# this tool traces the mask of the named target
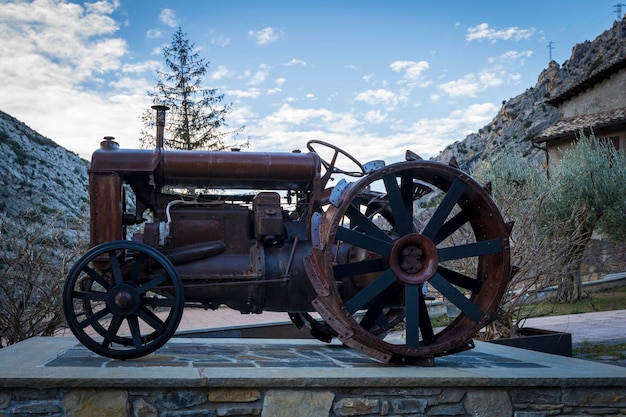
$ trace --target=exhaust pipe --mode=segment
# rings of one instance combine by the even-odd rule
[[[168,106],[162,105],[153,105],[151,108],[156,110],[156,148],[161,150],[164,146],[164,131],[166,115],[166,111],[170,109]]]

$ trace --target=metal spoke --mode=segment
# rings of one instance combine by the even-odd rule
[[[87,265],[85,265],[82,270],[82,272],[84,272],[91,278],[102,286],[103,288],[107,290],[111,288],[111,284],[101,275],[94,270],[94,269]]]
[[[418,284],[407,284],[405,287],[405,310],[406,332],[406,345],[415,348],[419,347],[419,309],[420,287]]]
[[[445,261],[492,254],[498,253],[502,251],[502,243],[501,239],[493,239],[489,240],[481,241],[468,244],[438,249],[439,262]]]
[[[432,240],[437,245],[458,230],[465,224],[469,221],[469,214],[465,210],[458,213],[454,216],[441,227],[439,231],[436,235]]]
[[[427,225],[422,232],[422,234],[432,239],[437,234],[447,218],[467,187],[467,184],[460,179],[456,178],[453,182],[441,203],[438,207]]]
[[[109,251],[109,255],[111,270],[113,276],[115,280],[115,284],[118,285],[124,283],[123,275],[121,269],[116,253],[116,250]]]
[[[90,316],[89,316],[84,320],[77,324],[83,329],[87,327],[91,325],[103,318],[112,312],[106,306],[105,308],[96,313],[95,313]]]
[[[439,273],[435,273],[428,282],[432,285],[445,297],[459,308],[464,313],[477,323],[485,313],[480,308],[467,298],[458,290],[445,280]]]
[[[156,277],[152,279],[148,282],[142,285],[137,289],[137,293],[140,294],[144,294],[149,291],[165,282],[170,278],[167,274],[163,274]]]
[[[123,318],[119,316],[114,315],[104,337],[102,344],[103,347],[109,347],[111,344],[113,339],[117,336],[117,332],[118,332],[123,322]]]
[[[143,270],[145,263],[147,259],[147,255],[143,252],[139,252],[139,253],[135,255],[133,268],[129,278],[129,282],[136,283],[138,277]]]
[[[137,316],[132,315],[127,318],[127,320],[131,333],[133,342],[135,349],[140,350],[143,346],[141,335],[141,331],[139,325]]]
[[[401,179],[400,187],[400,191],[404,205],[405,210],[412,218],[414,209],[413,205],[414,195],[414,191],[413,176],[411,172],[403,172],[400,177]],[[410,232],[414,232],[412,228]]]
[[[397,182],[395,175],[386,175],[383,179],[395,222],[395,230],[402,236],[409,234],[413,232],[413,220],[411,212],[407,212],[405,202],[403,198],[402,192]]]
[[[72,297],[76,299],[88,301],[98,301],[102,302],[106,301],[107,295],[107,293],[101,292],[91,292],[79,291],[75,291],[72,293]]]
[[[156,307],[172,307],[176,306],[176,300],[172,298],[162,297],[154,298],[156,297],[143,297],[141,301],[141,306]]]
[[[383,327],[387,320],[383,313],[383,309],[387,306],[392,290],[396,286],[390,285],[376,297],[375,297],[366,313],[362,318],[359,324],[365,329],[370,331],[374,324],[380,323]]]
[[[378,272],[387,269],[380,258],[375,259],[369,259],[361,261],[343,264],[333,265],[333,273],[336,278],[340,278],[344,277],[364,274],[374,272]]]
[[[382,329],[389,329],[390,327],[390,322],[387,317],[383,310],[380,315],[379,313],[377,320],[376,318],[376,324]]]
[[[369,218],[359,211],[359,209],[352,204],[346,211],[346,215],[350,220],[350,227],[353,229],[357,228],[369,236],[385,241],[390,242],[391,238],[382,230],[372,222],[370,218]]]
[[[419,298],[419,325],[422,338],[424,344],[428,344],[435,341],[435,337],[434,332],[424,297],[422,292],[422,288],[420,285]]]
[[[383,241],[356,231],[340,226],[337,231],[335,239],[343,241],[357,247],[365,249],[385,257],[389,257],[391,253],[392,245],[390,242]]]
[[[158,332],[160,333],[165,331],[165,323],[157,316],[151,312],[142,308],[138,310],[138,316],[147,324]]]
[[[473,293],[477,293],[481,290],[482,283],[480,280],[476,279],[446,268],[439,265],[437,272],[450,283],[454,285],[472,291]]]
[[[366,306],[371,301],[380,294],[392,284],[396,282],[396,278],[391,269],[388,269],[349,300],[345,304],[348,311],[352,314]]]

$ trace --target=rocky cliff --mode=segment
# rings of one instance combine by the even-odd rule
[[[82,224],[89,213],[88,204],[87,173],[88,163],[77,155],[61,147],[51,140],[41,135],[11,116],[0,111],[0,215],[5,227],[22,219],[63,227],[68,224]]]
[[[538,148],[533,147],[532,139],[559,118],[557,109],[546,104],[545,101],[558,95],[589,77],[614,63],[626,55],[626,19],[615,23],[611,28],[600,35],[594,40],[575,45],[572,49],[571,57],[561,66],[553,60],[539,75],[536,84],[519,95],[503,102],[501,109],[491,122],[478,131],[447,147],[437,156],[436,160],[447,161],[455,157],[461,168],[469,172],[477,162],[486,158],[497,158],[501,154],[518,152],[534,163],[539,164],[545,162],[545,157]]]

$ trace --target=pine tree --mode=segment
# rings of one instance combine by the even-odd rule
[[[188,150],[206,149],[211,150],[223,150],[226,146],[224,141],[229,135],[234,137],[243,131],[244,126],[230,131],[223,129],[227,126],[225,119],[232,109],[230,104],[221,105],[225,95],[218,93],[217,89],[211,89],[203,87],[203,79],[210,64],[201,57],[180,27],[173,36],[171,44],[163,49],[163,54],[167,71],[157,70],[157,83],[153,91],[147,92],[153,103],[170,107],[165,128],[165,148]],[[155,112],[148,108],[141,117],[145,128],[141,133],[140,141],[144,147],[155,147]]]

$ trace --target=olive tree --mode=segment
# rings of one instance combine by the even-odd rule
[[[541,291],[556,285],[563,280],[563,271],[562,267],[571,246],[578,244],[578,236],[560,232],[570,228],[569,218],[556,222],[547,219],[545,210],[553,196],[555,183],[548,180],[542,170],[528,164],[527,160],[520,155],[505,155],[496,161],[484,161],[475,168],[473,175],[478,179],[491,184],[493,198],[499,207],[505,220],[512,223],[510,238],[512,275],[502,302],[502,307],[498,312],[496,320],[488,326],[480,336],[486,339],[508,337],[515,333],[526,317],[532,316],[531,306]]]
[[[520,312],[527,307],[528,295],[554,285],[558,288],[558,301],[568,302],[584,297],[580,273],[584,252],[595,231],[605,238],[620,241],[626,240],[626,157],[608,142],[598,139],[593,135],[587,136],[581,132],[578,138],[570,149],[565,152],[559,166],[548,179],[542,170],[529,164],[524,157],[508,155],[492,163],[482,163],[473,174],[493,183],[493,197],[501,209],[505,218],[516,222],[511,235],[512,262],[516,272],[511,282],[503,305],[509,316],[521,318]],[[532,313],[526,309],[526,316]]]
[[[587,136],[582,131],[571,149],[565,152],[554,178],[554,190],[545,207],[546,221],[568,225],[558,232],[572,237],[572,244],[568,247],[562,265],[563,271],[562,280],[559,284],[559,299],[568,302],[583,297],[580,271],[584,252],[595,231],[605,238],[621,242],[626,241],[626,157],[623,152],[618,150],[608,141],[596,138],[593,134]]]

